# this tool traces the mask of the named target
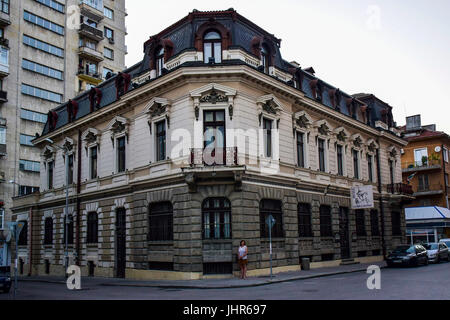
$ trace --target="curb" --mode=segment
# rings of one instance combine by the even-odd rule
[[[340,271],[325,273],[320,273],[312,275],[304,276],[298,276],[285,279],[266,280],[262,282],[246,284],[232,285],[219,285],[215,286],[197,285],[187,285],[167,284],[123,283],[99,283],[94,285],[114,287],[136,287],[145,288],[180,289],[224,289],[243,288],[263,286],[272,284],[296,281],[318,278],[337,275],[342,274],[347,274],[352,273],[363,272],[367,270],[367,268],[362,268],[358,269],[345,271]],[[66,284],[66,282],[61,280],[31,279],[23,278],[17,280],[21,281],[28,282],[34,282],[58,284]],[[385,266],[380,266],[380,270],[386,268]]]

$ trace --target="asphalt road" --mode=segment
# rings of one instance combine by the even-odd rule
[[[88,286],[80,291],[70,291],[62,284],[41,283],[20,281],[17,299],[32,300],[36,299],[53,300],[69,300],[73,299],[92,300],[103,299],[136,300],[229,300],[301,300],[305,299],[324,300],[342,299],[347,300],[428,300],[450,300],[450,263],[443,263],[415,268],[381,269],[381,290],[369,290],[366,285],[369,275],[363,272],[339,275],[274,284],[264,286],[232,289],[172,289],[129,287],[115,287],[95,285]],[[9,295],[0,293],[0,300],[12,299],[12,291]]]

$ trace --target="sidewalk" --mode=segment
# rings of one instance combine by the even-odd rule
[[[250,277],[245,280],[237,279],[239,278],[225,279],[184,280],[162,280],[142,281],[126,279],[90,277],[82,277],[81,283],[83,288],[88,288],[94,286],[116,286],[139,287],[167,288],[182,289],[221,289],[230,288],[251,287],[267,285],[291,281],[301,280],[358,272],[365,272],[370,265],[376,265],[382,268],[385,268],[385,262],[376,262],[378,263],[348,265],[336,267],[321,268],[305,271],[287,272],[274,275],[271,280],[269,276],[257,277]],[[19,277],[19,281],[39,282],[65,284],[65,279],[58,277],[52,277],[35,276],[31,277]]]

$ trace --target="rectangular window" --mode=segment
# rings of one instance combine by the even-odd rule
[[[338,171],[338,175],[342,176],[344,175],[343,168],[344,168],[343,163],[343,147],[339,145],[337,147],[337,159]]]
[[[1,0],[0,4],[0,8],[1,12],[8,14],[10,13],[9,6],[9,0]]]
[[[32,194],[36,192],[39,192],[39,187],[27,186],[20,185],[19,188],[19,196],[23,196]]]
[[[373,182],[373,156],[369,155],[367,155],[368,167],[368,171],[369,181],[372,182]]]
[[[1,70],[8,72],[9,72],[9,48],[1,46],[0,47],[0,62]]]
[[[47,217],[45,220],[44,231],[44,245],[51,245],[53,242],[53,220],[51,217]]]
[[[90,148],[90,179],[95,179],[98,177],[97,172],[97,146]]]
[[[24,134],[20,134],[20,143],[21,145],[32,146],[32,147],[34,146],[32,142],[31,142],[34,138],[35,140],[35,136],[26,135]]]
[[[359,179],[359,152],[357,150],[354,150],[352,151],[353,155],[353,159],[354,177],[355,179]]]
[[[37,112],[21,108],[21,119],[37,122],[42,123],[46,123],[47,121],[47,115],[42,113]]]
[[[419,181],[418,187],[418,191],[428,191],[429,189],[429,180],[428,175],[424,174],[426,175],[419,175],[418,178],[418,183]]]
[[[271,234],[272,238],[280,238],[284,237],[282,215],[282,205],[281,201],[277,200],[273,200],[263,199],[260,203],[260,238],[269,238],[269,229],[266,223],[267,218],[272,215],[275,220],[275,224],[271,230]]]
[[[111,29],[107,27],[104,27],[104,36],[108,39],[114,40],[114,31]]]
[[[321,205],[320,208],[320,229],[321,237],[332,237],[332,220],[331,207],[326,205]]]
[[[65,13],[64,6],[64,5],[56,1],[52,0],[34,0],[61,13]]]
[[[366,236],[365,217],[365,211],[363,210],[355,210],[356,229],[356,232],[357,236],[361,237]]]
[[[392,235],[395,236],[400,236],[402,235],[401,228],[401,216],[399,212],[392,212],[391,216],[392,224]]]
[[[299,237],[311,237],[313,236],[312,229],[312,223],[311,208],[310,204],[304,203],[299,203],[298,206],[298,223]]]
[[[4,127],[0,127],[0,144],[5,145],[6,143],[6,128]]]
[[[82,2],[98,10],[103,11],[103,0],[82,0]]]
[[[414,152],[415,165],[421,167],[419,166],[423,166],[427,165],[428,159],[428,153],[427,148],[422,148],[420,149],[415,149]]]
[[[113,70],[109,69],[110,68],[103,67],[102,71],[102,75],[103,79],[106,79],[108,75],[108,73],[112,75],[113,74]]]
[[[58,57],[64,58],[64,50],[60,48],[47,43],[34,38],[26,35],[24,35],[23,38],[23,42],[24,44],[44,52],[54,55]]]
[[[53,189],[53,179],[54,163],[55,162],[51,161],[47,163],[47,177],[48,189]]]
[[[104,16],[112,20],[114,19],[114,11],[106,7],[104,7]]]
[[[67,219],[67,216],[64,216],[64,234],[63,243],[65,243],[66,235],[67,237],[67,243],[69,244],[73,244],[74,242],[74,227],[73,216],[71,215],[68,216],[68,222],[66,219]]]
[[[444,175],[445,181],[445,185],[448,186],[449,186],[449,176],[447,173]]]
[[[73,172],[74,166],[74,159],[73,154],[68,156],[68,183],[69,185],[73,183],[73,176],[74,170]]]
[[[299,167],[304,168],[305,166],[304,144],[304,134],[299,132],[297,132],[297,163]]]
[[[226,139],[225,126],[225,110],[204,110],[204,143],[203,160],[205,165],[221,165],[226,164],[226,155],[225,148],[226,144],[225,137]]]
[[[165,120],[164,120],[157,123],[156,124],[156,132],[157,148],[156,152],[157,156],[157,161],[162,161],[166,159],[166,137]]]
[[[41,74],[46,76],[49,77],[60,80],[63,80],[63,72],[41,64],[35,63],[35,62],[24,59],[22,61],[22,67],[27,70]]]
[[[443,150],[443,155],[444,161],[448,163],[449,161],[449,157],[448,159],[449,154],[448,149],[444,147]]]
[[[57,24],[41,17],[35,15],[29,12],[25,11],[24,12],[24,20],[28,21],[29,22],[56,33],[60,35],[64,35],[64,27]]]
[[[108,48],[104,47],[104,56],[109,59],[113,60],[114,58],[114,54],[113,50],[112,50]]]
[[[5,225],[4,227],[4,223],[5,213],[4,208],[0,208],[0,230],[4,229]]]
[[[22,94],[33,96],[39,98],[53,102],[60,103],[62,102],[62,95],[60,94],[49,91],[32,86],[26,84],[22,84],[21,89]]]
[[[394,183],[394,162],[393,160],[389,160],[389,165],[390,181],[391,185],[395,184]]]
[[[97,212],[90,212],[88,213],[87,222],[87,232],[86,239],[87,243],[94,243],[92,244],[98,243],[98,216]]]
[[[371,230],[372,236],[380,236],[379,224],[378,215],[378,211],[376,210],[372,210],[370,211],[371,225]]]
[[[125,137],[122,137],[117,139],[117,171],[118,173],[123,172],[125,172],[126,168],[126,163],[125,165],[126,159],[126,153],[125,146],[126,148],[125,141]]]
[[[319,162],[319,169],[321,172],[325,172],[326,171],[325,164],[325,140],[321,139],[318,139],[318,144]]]
[[[263,124],[264,134],[265,142],[264,140],[265,148],[265,156],[269,158],[272,157],[272,123],[273,121],[268,119],[264,119]]]
[[[153,241],[169,241],[173,240],[173,208],[171,202],[161,202],[159,203],[154,203],[150,205],[149,214],[149,227],[148,240]]]
[[[40,162],[25,160],[19,160],[19,168],[21,171],[36,172],[40,173]]]

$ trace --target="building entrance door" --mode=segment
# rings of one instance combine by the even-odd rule
[[[341,253],[341,259],[349,259],[350,257],[350,252],[349,231],[348,209],[349,208],[340,208],[339,223],[339,229]]]

